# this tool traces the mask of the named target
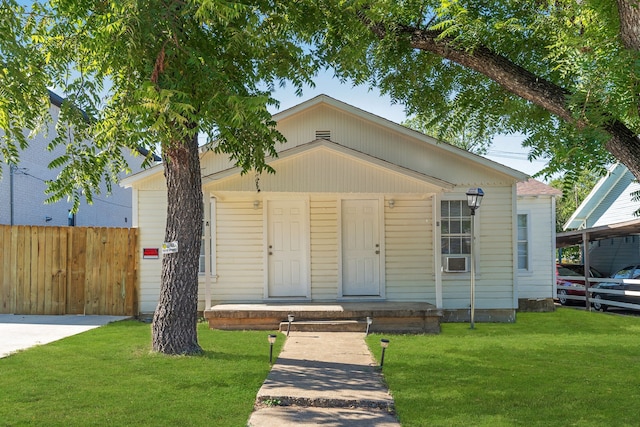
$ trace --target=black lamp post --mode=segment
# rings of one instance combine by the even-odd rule
[[[382,370],[382,368],[384,364],[385,352],[386,348],[389,346],[389,341],[390,340],[382,338],[380,342],[382,348],[381,361],[380,366]]]
[[[470,290],[470,328],[474,330],[475,324],[474,320],[475,312],[475,261],[474,257],[475,255],[474,250],[475,234],[475,212],[479,209],[484,193],[481,188],[471,188],[466,193],[468,205],[471,213],[471,230],[470,253],[470,283],[471,281]]]
[[[268,340],[270,347],[270,353],[269,360],[270,364],[272,364],[273,346],[276,340],[276,335],[274,334],[269,334],[268,336]]]

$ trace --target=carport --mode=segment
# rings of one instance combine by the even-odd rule
[[[579,246],[582,254],[585,274],[585,287],[588,296],[589,280],[588,274],[590,265],[587,243],[617,237],[622,237],[636,235],[640,235],[640,219],[635,219],[629,221],[578,230],[562,232],[556,234],[556,249],[559,249],[572,246]],[[587,309],[591,311],[591,305],[587,303]]]

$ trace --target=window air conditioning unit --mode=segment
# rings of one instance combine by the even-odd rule
[[[463,256],[458,257],[445,257],[445,272],[468,272],[468,258]]]

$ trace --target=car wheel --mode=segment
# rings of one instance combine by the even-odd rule
[[[596,310],[600,310],[604,312],[608,309],[607,305],[603,304],[602,301],[602,297],[599,293],[594,296],[593,308]]]
[[[567,291],[563,289],[562,290],[558,290],[557,295],[559,301],[561,305],[566,306],[568,303],[567,295]]]

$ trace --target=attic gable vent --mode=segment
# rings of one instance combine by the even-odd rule
[[[316,139],[320,139],[329,140],[331,139],[331,131],[327,130],[316,130]]]

